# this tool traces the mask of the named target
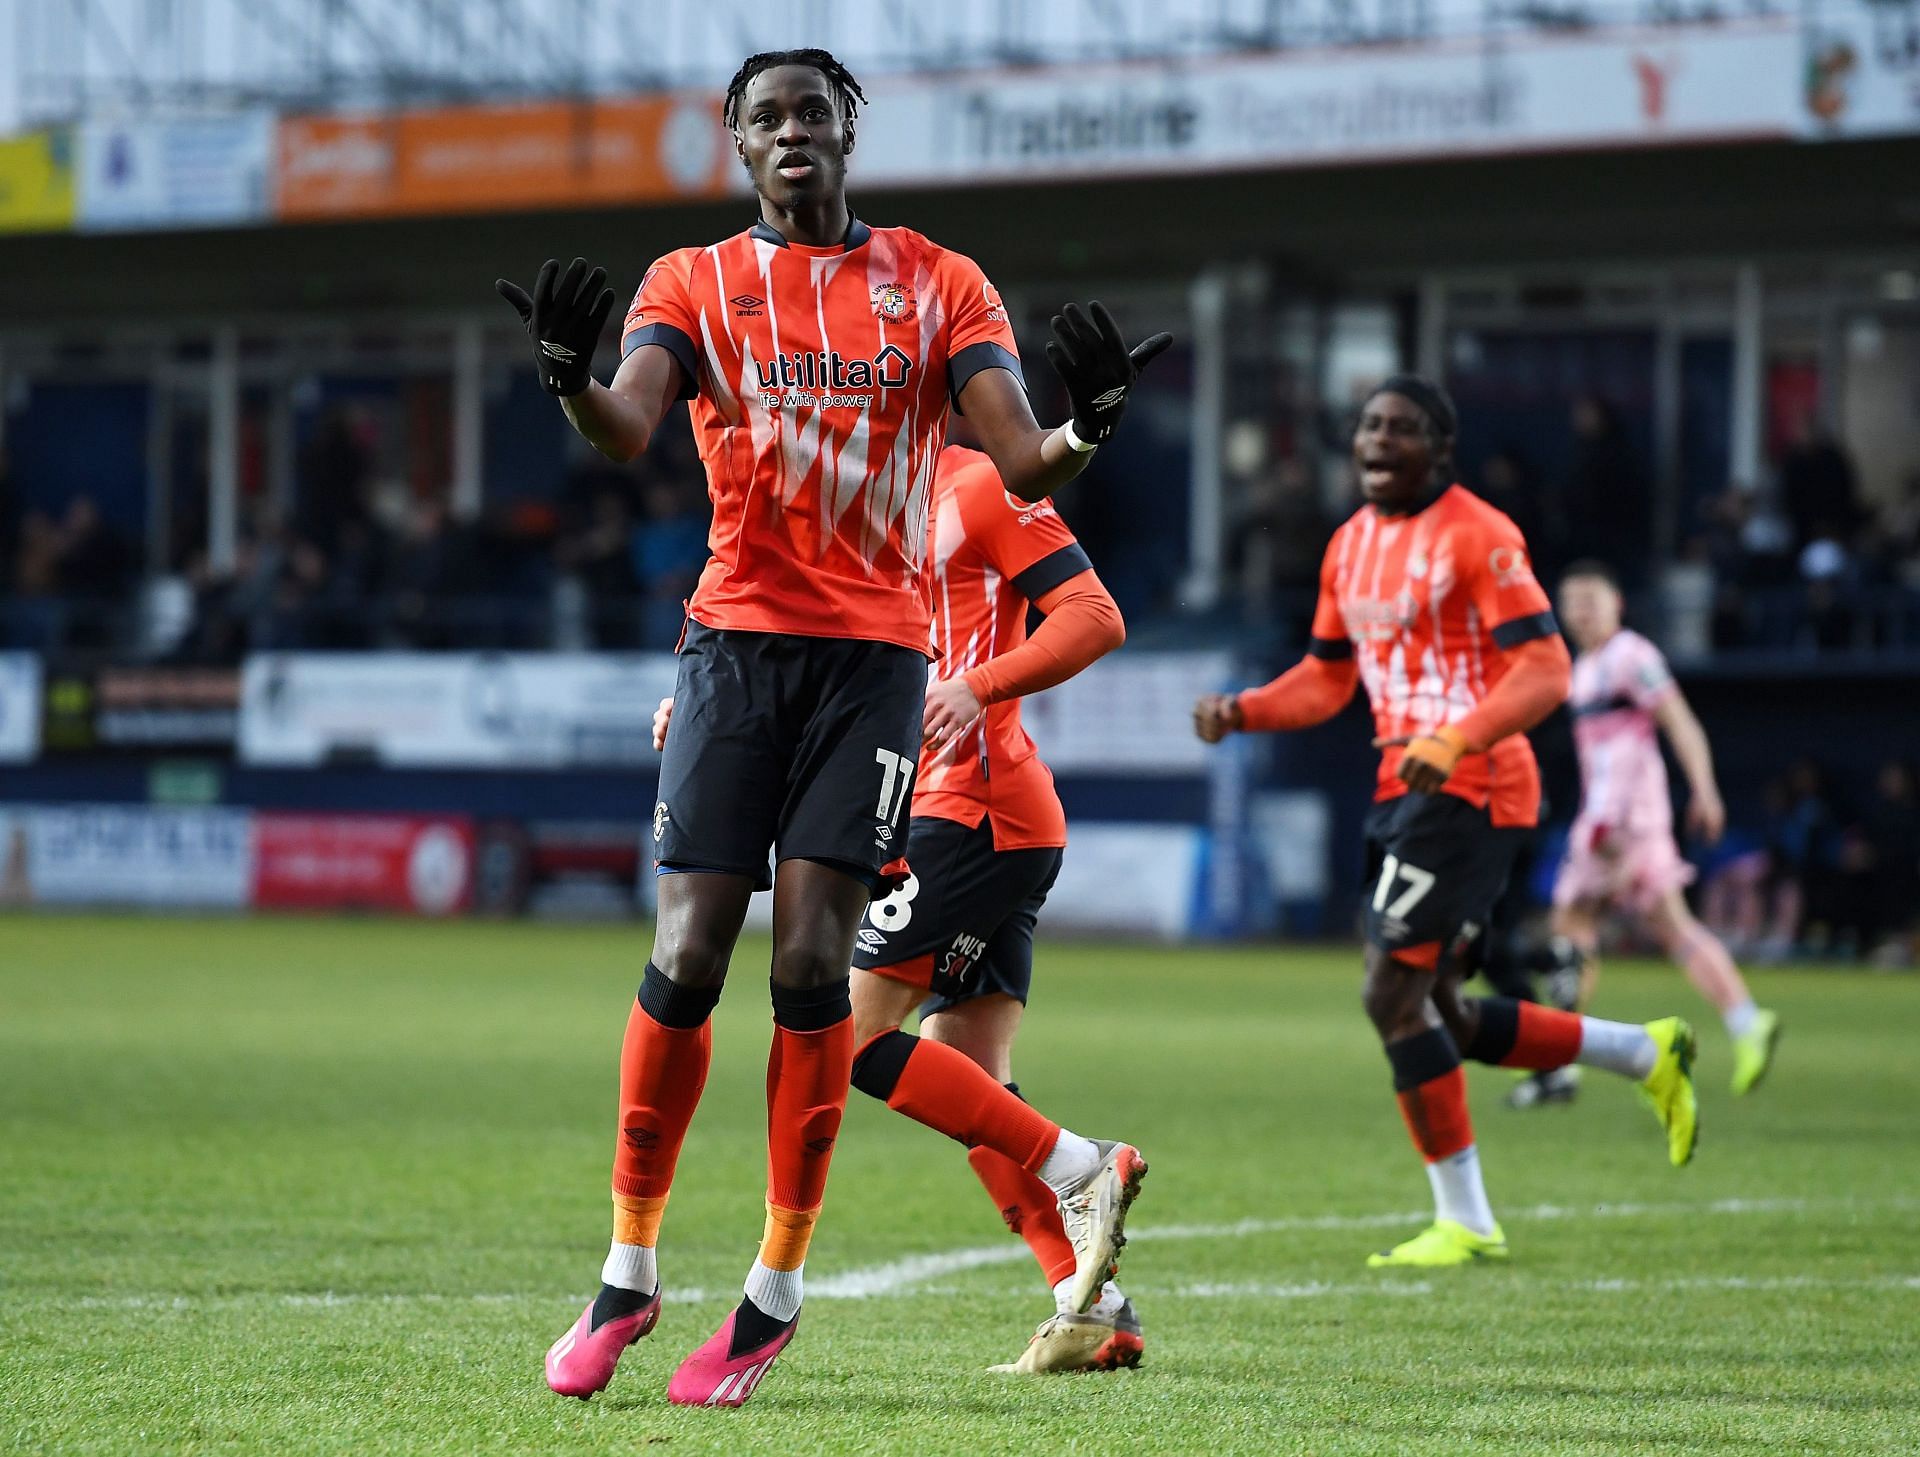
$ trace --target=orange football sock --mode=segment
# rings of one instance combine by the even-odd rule
[[[854,1084],[862,1090],[885,1101],[888,1106],[972,1148],[983,1147],[997,1151],[1031,1173],[1041,1168],[1060,1136],[1060,1126],[1038,1112],[959,1050],[896,1030],[878,1035],[862,1048],[855,1061]]]
[[[1038,1262],[1049,1289],[1076,1271],[1075,1253],[1065,1231],[1055,1195],[1038,1177],[995,1149],[976,1147],[969,1151],[968,1162],[995,1204],[1010,1231],[1022,1238]]]
[[[1388,1043],[1385,1050],[1393,1072],[1396,1097],[1414,1143],[1428,1163],[1448,1158],[1474,1144],[1466,1097],[1465,1080],[1457,1048],[1444,1028],[1433,1027],[1415,1036]]]
[[[654,1246],[684,1137],[705,1085],[711,1054],[710,1013],[719,991],[678,987],[651,965],[630,1013],[620,1060],[619,1128],[613,1165],[614,1241],[624,1244]]]
[[[1473,1041],[1463,1050],[1468,1058],[1490,1064],[1539,1070],[1557,1069],[1575,1061],[1581,1049],[1583,1034],[1581,1015],[1535,1003],[1497,997],[1477,999],[1478,1021]]]
[[[845,981],[816,993],[774,987],[775,1025],[767,1072],[768,1128],[768,1218],[759,1259],[770,1270],[796,1270],[803,1261],[823,1198],[832,1152],[844,1111],[852,1059],[852,1020]]]

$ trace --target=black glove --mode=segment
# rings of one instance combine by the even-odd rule
[[[541,384],[551,394],[564,397],[582,393],[592,381],[591,359],[614,303],[614,291],[606,285],[606,270],[597,267],[588,272],[585,259],[575,258],[561,277],[558,261],[549,259],[540,269],[532,295],[507,279],[496,279],[496,290],[514,307],[533,339]]]
[[[1052,319],[1052,338],[1045,346],[1046,355],[1067,388],[1073,410],[1072,425],[1075,435],[1088,445],[1102,443],[1112,435],[1124,411],[1126,397],[1144,367],[1173,342],[1170,333],[1154,334],[1129,352],[1110,312],[1097,300],[1090,305],[1091,316],[1072,303]]]

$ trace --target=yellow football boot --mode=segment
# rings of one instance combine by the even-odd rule
[[[1763,1009],[1757,1012],[1754,1023],[1746,1033],[1734,1040],[1734,1070],[1731,1087],[1736,1096],[1744,1095],[1756,1087],[1769,1070],[1781,1032],[1780,1020],[1776,1012]]]
[[[1698,1107],[1691,1071],[1697,1045],[1694,1031],[1682,1017],[1668,1017],[1644,1024],[1658,1051],[1656,1063],[1641,1085],[1642,1094],[1667,1132],[1670,1163],[1677,1168],[1684,1165],[1692,1159],[1698,1138]]]
[[[1437,1220],[1424,1231],[1390,1250],[1369,1255],[1367,1263],[1370,1268],[1432,1268],[1470,1264],[1486,1260],[1508,1258],[1509,1250],[1503,1232],[1497,1222],[1489,1235],[1481,1235],[1452,1220]]]

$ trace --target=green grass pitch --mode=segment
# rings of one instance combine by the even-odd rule
[[[1028,1095],[1074,1128],[1137,1140],[1153,1162],[1123,1274],[1147,1325],[1147,1363],[1136,1373],[1009,1381],[983,1369],[1014,1357],[1049,1306],[1032,1263],[1002,1228],[956,1146],[854,1094],[808,1271],[814,1288],[798,1340],[744,1411],[679,1411],[664,1404],[666,1377],[732,1304],[761,1227],[766,945],[744,944],[716,1023],[716,1061],[663,1232],[666,1317],[590,1405],[550,1395],[540,1357],[595,1285],[606,1234],[614,1055],[647,943],[643,930],[291,920],[0,918],[0,1451],[260,1453],[1001,1452],[1563,1453],[1912,1452],[1920,1449],[1919,982],[1843,971],[1763,973],[1756,985],[1787,1021],[1780,1067],[1751,1099],[1728,1097],[1726,1039],[1676,974],[1644,964],[1610,967],[1598,1011],[1636,1019],[1681,1009],[1702,1028],[1703,1139],[1693,1168],[1669,1170],[1656,1125],[1623,1084],[1594,1073],[1579,1105],[1520,1114],[1501,1107],[1506,1075],[1476,1068],[1472,1096],[1489,1183],[1515,1252],[1509,1265],[1416,1276],[1368,1272],[1363,1255],[1420,1227],[1428,1193],[1357,1000],[1356,955],[1342,950],[1041,946],[1038,991],[1017,1062]]]

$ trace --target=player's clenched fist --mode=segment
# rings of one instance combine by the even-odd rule
[[[581,393],[592,383],[591,360],[614,303],[614,291],[606,285],[606,270],[597,267],[589,271],[585,259],[575,258],[562,276],[557,260],[549,259],[542,265],[531,294],[508,279],[496,279],[496,290],[515,308],[533,341],[541,383],[549,393],[563,397]]]
[[[1244,722],[1242,712],[1235,695],[1214,693],[1201,696],[1195,703],[1193,713],[1195,732],[1199,738],[1210,744],[1219,742],[1230,733],[1241,730]]]
[[[652,744],[656,752],[663,752],[674,704],[674,698],[670,695],[661,699],[652,720]]]

